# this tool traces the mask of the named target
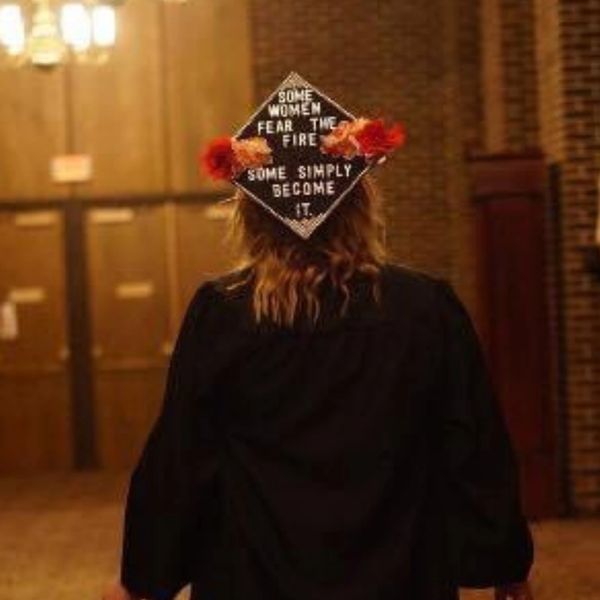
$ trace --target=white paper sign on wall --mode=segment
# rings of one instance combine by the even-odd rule
[[[67,155],[60,155],[56,156],[51,159],[50,169],[52,181],[56,183],[73,183],[89,181],[92,176],[92,157],[87,154],[71,154]]]
[[[5,340],[13,340],[17,338],[19,334],[18,322],[16,306],[14,302],[9,300],[0,303],[0,339]]]

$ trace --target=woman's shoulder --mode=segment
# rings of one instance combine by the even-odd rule
[[[248,302],[248,295],[235,285],[243,282],[246,269],[240,269],[204,278],[198,282],[187,306],[185,322],[201,328],[206,336],[212,331],[219,331],[219,336],[225,338],[226,331],[235,331],[245,311],[239,311],[242,304]]]
[[[224,297],[233,298],[242,296],[247,290],[251,275],[251,270],[249,267],[233,269],[204,279],[197,287],[196,294],[210,296],[214,299],[219,299]]]
[[[203,279],[197,286],[190,304],[198,311],[210,316],[211,320],[221,322],[225,321],[232,325],[244,311],[239,310],[245,308],[249,300],[248,292],[251,272],[249,268],[238,268]]]
[[[386,269],[388,285],[388,297],[393,307],[409,305],[413,310],[420,314],[424,311],[428,313],[440,314],[442,319],[446,318],[463,322],[471,320],[469,311],[451,281],[446,277],[398,264],[387,264]]]
[[[386,321],[400,329],[404,334],[407,330],[416,331],[441,332],[447,315],[452,306],[448,300],[453,294],[451,285],[447,279],[437,274],[418,269],[402,264],[386,264],[382,272],[383,308],[383,314]]]
[[[443,286],[446,280],[439,275],[415,268],[404,264],[393,262],[387,262],[382,267],[382,276],[383,280],[392,293],[399,293],[405,296],[407,295],[428,298],[436,294],[440,286]]]
[[[211,288],[217,294],[228,296],[234,295],[247,289],[252,276],[252,270],[249,266],[230,270],[206,280],[205,284]]]

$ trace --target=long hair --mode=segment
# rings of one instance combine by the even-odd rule
[[[247,269],[248,276],[244,280],[231,283],[230,288],[252,283],[252,303],[255,321],[269,320],[279,325],[292,325],[302,317],[314,324],[321,313],[321,291],[326,284],[330,284],[342,299],[338,314],[345,315],[350,301],[350,282],[355,275],[362,274],[369,278],[373,300],[380,301],[380,269],[385,260],[383,240],[383,222],[380,197],[371,179],[366,175],[346,196],[321,226],[307,240],[303,240],[239,189],[233,197],[234,205],[229,221],[228,238],[237,252],[238,259],[234,270]]]

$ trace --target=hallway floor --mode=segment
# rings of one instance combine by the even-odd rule
[[[74,475],[46,475],[34,478],[0,478],[0,600],[99,600],[105,585],[116,573],[120,538],[120,521],[127,480],[125,476],[89,473]],[[532,575],[536,600],[600,600],[600,520],[580,520],[576,521],[549,521],[532,525],[537,548],[537,561]],[[463,592],[462,600],[492,599],[490,591]]]

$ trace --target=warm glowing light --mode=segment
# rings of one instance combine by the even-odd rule
[[[115,11],[112,6],[104,5],[99,5],[92,8],[92,17],[93,39],[95,44],[100,47],[109,47],[115,45],[116,35],[116,20]]]
[[[23,9],[23,2],[0,0],[0,67],[31,65],[45,69],[50,69],[69,60],[73,60],[80,64],[104,64],[110,58],[112,49],[116,45],[117,29],[117,12],[115,7],[123,4],[124,0],[30,0],[31,8]]]
[[[62,61],[64,54],[64,43],[60,36],[55,14],[50,9],[47,2],[40,2],[33,16],[33,22],[30,35],[27,42],[27,46],[32,64],[41,67],[51,67],[57,65]]]
[[[86,50],[90,47],[92,39],[92,26],[90,16],[88,11],[84,5],[80,3],[68,3],[62,7],[60,16],[62,37],[67,44],[77,51],[82,51]]]
[[[24,21],[21,9],[17,4],[7,4],[0,6],[0,44],[4,45],[9,54],[17,54],[23,51],[25,44],[25,28]]]

